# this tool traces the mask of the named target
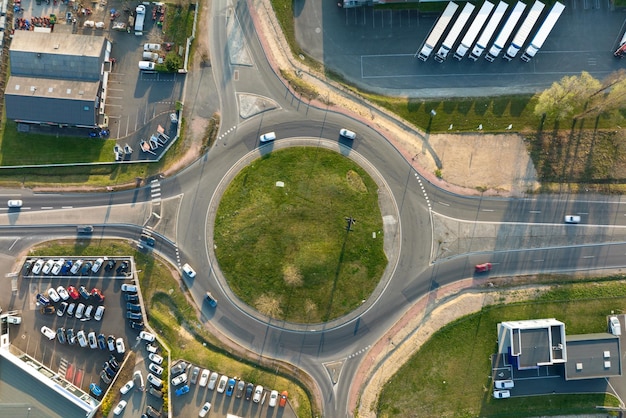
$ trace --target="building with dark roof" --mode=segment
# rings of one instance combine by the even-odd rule
[[[103,115],[103,105],[105,72],[111,49],[111,43],[104,37],[54,33],[42,33],[27,31],[16,31],[10,47],[10,76],[5,91],[5,98],[7,118],[23,123],[96,128]]]

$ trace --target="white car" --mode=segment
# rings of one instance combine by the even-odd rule
[[[145,331],[141,331],[139,334],[139,337],[144,340],[150,342],[151,342],[155,341],[155,337],[154,335],[150,333]]]
[[[194,269],[188,264],[187,263],[183,265],[182,269],[183,271],[188,277],[193,279],[196,275],[196,273]]]
[[[509,389],[514,387],[514,384],[513,380],[498,380],[500,381],[495,381],[495,388],[498,389]]]
[[[136,370],[133,374],[133,380],[135,384],[138,389],[139,390],[143,392],[145,389],[144,382],[142,374],[140,370]]]
[[[564,221],[565,223],[576,224],[580,223],[581,219],[581,217],[580,216],[566,215],[564,219]]]
[[[278,397],[278,391],[274,390],[272,390],[270,394],[269,404],[269,407],[275,407],[277,403]]]
[[[616,316],[612,316],[609,320],[611,333],[616,336],[620,336],[621,334],[621,325],[618,318]]]
[[[160,51],[161,47],[161,45],[160,44],[152,43],[147,43],[145,44],[144,45],[144,52],[155,52]]]
[[[122,337],[116,339],[116,349],[119,354],[124,354],[125,352],[125,347],[124,342]]]
[[[187,381],[187,375],[186,373],[182,373],[182,374],[172,379],[172,384],[173,386],[177,386]]]
[[[134,387],[134,383],[133,380],[129,380],[120,390],[120,393],[123,395],[127,393]]]
[[[150,363],[149,367],[148,367],[150,371],[154,373],[159,376],[161,376],[163,372],[163,368],[160,366],[154,363]]]
[[[122,283],[121,290],[122,292],[135,293],[139,292],[137,286],[130,284],[125,284],[127,283],[123,284]]]
[[[80,346],[84,348],[88,346],[87,339],[85,334],[83,330],[81,330],[77,332],[76,337],[78,341]]]
[[[8,208],[21,208],[23,204],[22,200],[8,200],[7,204]]]
[[[56,332],[46,326],[42,326],[41,331],[42,334],[50,340],[54,340],[56,337]]]
[[[102,305],[100,305],[96,310],[94,315],[94,319],[98,321],[100,321],[101,320],[105,310],[105,307]]]
[[[150,373],[149,373],[147,377],[148,382],[155,386],[155,387],[159,388],[163,385],[163,381],[157,377]]]
[[[61,298],[54,288],[50,288],[47,293],[51,300],[56,303],[57,302],[59,302]]]
[[[155,353],[150,353],[149,355],[149,359],[154,363],[158,365],[161,365],[163,361],[163,357]]]
[[[96,336],[95,332],[91,331],[87,336],[90,348],[94,349],[98,347]]]
[[[53,265],[52,270],[52,274],[54,275],[58,275],[60,272],[65,262],[65,260],[66,259],[62,258],[58,260],[57,260],[55,264]]]
[[[118,415],[123,411],[127,404],[128,403],[124,400],[121,400],[114,409],[113,411],[114,415]]]
[[[259,139],[261,143],[264,143],[273,141],[276,139],[276,135],[275,132],[269,132],[262,135],[261,135]]]
[[[48,274],[50,273],[53,266],[54,266],[55,262],[55,261],[51,259],[47,261],[46,262],[42,269],[42,273],[47,275]]]
[[[203,406],[199,413],[199,417],[205,417],[210,410],[211,406],[211,404],[210,402],[206,402]]]
[[[76,261],[71,268],[70,271],[71,274],[77,274],[80,270],[81,267],[83,263],[83,261],[84,260],[80,259]]]
[[[221,376],[223,377],[221,377],[217,387],[217,392],[219,393],[223,393],[225,390],[228,380],[228,376],[224,375]]]
[[[32,274],[39,274],[41,271],[45,262],[43,259],[38,259],[34,265],[32,269]]]
[[[62,286],[58,286],[56,290],[58,294],[64,301],[68,300],[70,296],[66,289]]]
[[[347,129],[343,128],[339,132],[341,136],[348,139],[353,140],[356,138],[356,133]]]
[[[509,398],[510,396],[510,391],[508,390],[495,390],[493,393],[494,398],[498,399]]]
[[[91,269],[92,272],[97,274],[103,264],[104,263],[104,259],[102,258],[98,258],[94,263]]]
[[[199,385],[200,387],[204,387],[207,385],[209,376],[210,375],[210,371],[206,369],[204,369],[201,374],[200,380],[199,381]]]
[[[263,386],[259,385],[257,385],[254,392],[253,401],[255,403],[259,403],[263,394]]]
[[[85,320],[87,320],[91,319],[91,315],[93,311],[93,305],[89,305],[85,310],[84,315],[83,315]]]
[[[218,379],[219,375],[217,372],[213,372],[210,377],[208,387],[209,390],[214,390]]]
[[[76,311],[74,315],[76,319],[81,319],[85,310],[85,306],[83,303],[79,303],[77,306]]]

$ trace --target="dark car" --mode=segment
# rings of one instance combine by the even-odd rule
[[[57,329],[57,337],[58,341],[62,344],[65,344],[67,341],[65,333],[65,329],[61,327]]]
[[[50,301],[47,297],[40,293],[36,295],[36,300],[38,304],[45,306],[50,305]]]
[[[127,303],[128,302],[138,302],[139,300],[138,296],[139,295],[135,294],[128,293],[125,295]]]
[[[80,234],[89,234],[93,233],[94,228],[90,225],[81,225],[77,226],[77,233]]]
[[[150,405],[149,404],[146,410],[146,415],[147,415],[151,418],[159,418],[161,417],[161,413],[155,409],[155,408]]]
[[[86,275],[90,274],[93,263],[90,261],[86,261],[82,267],[81,270],[81,275]]]
[[[104,302],[105,297],[104,296],[101,291],[97,288],[93,288],[91,291],[91,297],[96,301],[100,303]]]
[[[105,271],[109,271],[114,269],[116,265],[116,261],[114,260],[108,260],[105,265]]]
[[[108,366],[104,367],[104,370],[109,377],[113,378],[115,375],[116,374],[114,370],[112,369],[107,365]]]
[[[74,330],[71,328],[66,331],[67,339],[68,343],[72,345],[74,345],[76,342],[76,337],[74,334]]]
[[[171,376],[174,376],[181,373],[187,369],[188,365],[186,362],[182,361],[181,361],[171,368]]]
[[[245,390],[245,383],[243,380],[239,380],[237,384],[235,396],[237,397],[235,398],[240,398],[242,397]]]
[[[115,342],[115,338],[113,335],[109,335],[107,338],[107,344],[109,351],[113,352],[116,351]]]
[[[104,334],[99,334],[97,338],[98,344],[98,346],[101,350],[105,350],[107,347],[106,336],[105,338]]]
[[[84,299],[89,300],[90,298],[90,293],[86,290],[85,286],[80,286],[80,287],[78,290],[80,294]]]
[[[161,390],[157,390],[157,389],[151,386],[148,391],[151,395],[156,397],[158,398],[162,398],[163,396],[163,394]]]
[[[139,313],[131,312],[127,312],[126,317],[129,319],[136,320],[140,320],[142,319],[142,315]]]
[[[25,262],[23,267],[22,272],[23,275],[27,275],[30,274],[32,266],[34,264],[32,260],[29,260]]]
[[[126,309],[131,312],[141,313],[141,306],[137,304],[127,303]]]
[[[111,382],[111,377],[110,379],[104,370],[100,372],[100,377],[105,384],[110,384]]]
[[[145,243],[146,245],[150,246],[154,246],[155,244],[155,239],[152,237],[145,234],[142,234],[140,237],[140,241]]]
[[[49,306],[44,306],[40,308],[40,313],[47,315],[51,315],[55,313],[56,309],[54,306],[48,305]]]
[[[67,260],[63,265],[61,269],[61,275],[65,275],[69,273],[73,264],[71,260]]]
[[[245,400],[248,401],[251,399],[254,390],[254,386],[252,383],[248,383],[246,387],[245,396]]]
[[[121,274],[127,271],[129,267],[129,263],[127,261],[123,261],[120,265],[116,270],[117,274]]]
[[[138,322],[130,320],[129,321],[129,325],[132,329],[139,330],[143,330],[144,326],[144,323],[142,322]]]
[[[119,370],[119,364],[115,358],[115,357],[111,355],[108,362],[109,362],[109,364],[115,371]]]

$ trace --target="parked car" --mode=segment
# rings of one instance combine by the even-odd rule
[[[246,386],[245,396],[245,400],[248,401],[251,399],[254,390],[254,386],[252,383],[248,383]]]
[[[45,315],[50,315],[55,313],[56,309],[54,306],[48,305],[40,308],[40,313],[44,314]]]
[[[340,136],[341,136],[347,139],[354,140],[356,137],[356,133],[350,130],[343,128],[339,130]]]
[[[175,376],[183,372],[187,369],[188,365],[186,362],[182,361],[179,362],[171,368],[170,372],[172,376]]]
[[[73,317],[75,312],[76,306],[76,304],[74,303],[70,303],[67,309],[67,313],[66,311],[68,317]]]
[[[139,304],[135,304],[127,302],[126,307],[127,311],[138,313],[142,312],[141,311],[141,307]]]
[[[66,302],[62,302],[57,310],[57,316],[62,317],[65,313],[68,306],[68,303]]]
[[[154,363],[158,365],[161,365],[163,361],[163,357],[155,353],[150,353],[148,357]]]
[[[138,289],[136,285],[128,284],[125,283],[121,285],[121,290],[122,292],[133,293],[137,293],[138,291]]]
[[[254,392],[253,398],[253,402],[255,403],[259,403],[263,394],[263,386],[259,385],[257,385]]]
[[[85,287],[86,286],[80,286],[78,290],[80,294],[85,300],[89,300],[90,298],[90,294]]]
[[[105,298],[102,292],[97,288],[93,288],[90,294],[92,299],[99,303],[103,303]]]
[[[219,381],[217,388],[217,392],[220,393],[224,393],[228,380],[228,376],[224,375],[222,375]]]
[[[121,266],[117,267],[116,272],[117,274],[121,274],[125,273],[128,269],[129,268],[129,264],[127,261],[123,261],[120,265]]]
[[[129,380],[121,389],[120,387],[120,392],[122,395],[126,394],[134,387],[134,383],[133,380]]]
[[[514,381],[512,380],[500,380],[494,382],[496,390],[497,389],[509,389],[514,387]]]
[[[65,275],[69,273],[73,264],[74,263],[70,260],[67,260],[64,264],[61,269],[61,275]]]
[[[151,333],[145,331],[141,331],[139,334],[139,337],[143,340],[150,342],[154,342],[155,340],[155,335],[154,335]]]
[[[105,265],[105,271],[110,271],[114,269],[116,265],[116,261],[114,260],[108,260]]]
[[[204,387],[207,385],[209,376],[210,376],[210,371],[206,369],[204,369],[201,374],[199,384],[200,387]]]
[[[38,259],[35,263],[32,268],[32,274],[39,274],[41,271],[45,262],[43,259]]]
[[[236,398],[240,398],[242,397],[245,390],[245,383],[243,380],[239,380],[236,387],[236,391],[235,394]]]
[[[268,402],[269,407],[275,407],[277,403],[278,397],[279,396],[278,391],[274,390],[272,390],[270,394],[269,403]]]
[[[494,398],[498,399],[509,398],[510,396],[510,391],[508,390],[494,390],[493,395]]]
[[[84,318],[83,317],[83,315],[85,310],[85,306],[83,303],[79,303],[77,306],[75,314],[75,318],[78,319]]]
[[[123,411],[127,404],[127,403],[125,400],[121,400],[114,409],[113,412],[114,415],[120,415],[122,411]]]
[[[116,350],[115,345],[115,338],[113,335],[109,335],[107,338],[107,346],[109,350],[110,351],[112,352]]]
[[[71,328],[66,331],[68,343],[73,346],[76,342],[76,337],[72,328]]]
[[[51,259],[47,260],[42,269],[42,273],[46,275],[50,274],[51,270],[54,265],[55,261]]]
[[[120,366],[119,364],[113,355],[110,355],[108,362],[114,370],[118,371]]]
[[[116,371],[109,367],[107,363],[103,369],[108,376],[112,378],[115,377]]]
[[[139,390],[143,392],[145,389],[144,383],[143,376],[140,370],[136,370],[133,374],[133,381],[135,385],[138,389]]]
[[[77,289],[73,286],[69,286],[67,289],[68,292],[70,296],[73,300],[77,300],[80,296],[80,295]]]
[[[119,354],[124,354],[125,352],[125,347],[124,342],[122,337],[116,339],[116,349]]]
[[[42,326],[41,329],[41,333],[50,340],[54,340],[56,338],[56,334],[53,330],[46,326]]]
[[[49,288],[51,289],[48,289],[47,293],[50,299],[51,300],[55,303],[60,301],[61,299],[60,297],[54,288]]]
[[[105,309],[104,305],[100,305],[96,310],[94,317],[95,320],[99,321],[101,320],[104,313]]]
[[[201,409],[199,413],[199,417],[204,418],[202,417],[206,417],[207,413],[209,412],[211,408],[211,404],[210,402],[206,402]]]
[[[618,318],[615,316],[611,316],[609,320],[610,329],[612,334],[616,336],[620,336],[621,334],[621,325]]]
[[[176,396],[180,396],[189,392],[190,389],[188,385],[185,385],[179,388],[175,391]]]
[[[151,384],[158,388],[161,388],[163,384],[163,381],[159,378],[150,373],[149,372],[147,379]]]
[[[233,393],[235,388],[236,382],[237,381],[233,378],[230,378],[227,383],[226,391],[226,396],[232,396]]]
[[[100,269],[104,262],[104,259],[102,258],[98,258],[94,263],[92,267],[91,266],[91,271],[94,273],[98,273]]]
[[[162,391],[156,388],[151,386],[148,391],[149,394],[158,398],[162,398],[163,396],[163,395]]]
[[[22,275],[25,276],[29,275],[34,264],[34,261],[32,260],[27,260],[24,264],[22,268]]]
[[[100,334],[97,336],[98,346],[101,350],[106,350],[107,347],[106,338],[104,335],[105,334]]]
[[[154,363],[150,363],[148,367],[148,369],[156,375],[159,376],[161,376],[163,372],[163,368],[160,366]]]
[[[110,384],[112,380],[111,379],[103,369],[100,373],[100,377],[103,382],[108,385],[109,384]]]
[[[146,415],[151,418],[159,418],[161,417],[161,413],[155,409],[155,408],[150,405],[148,405],[146,411],[145,415]]]
[[[37,304],[44,306],[46,306],[50,304],[50,300],[45,296],[42,294],[40,293],[36,295],[36,298]]]
[[[138,302],[139,300],[138,295],[136,294],[126,294],[126,296],[125,297],[127,302]]]
[[[144,323],[142,322],[138,322],[131,320],[128,321],[130,327],[133,329],[138,330],[142,330],[144,327]]]
[[[86,309],[85,310],[83,317],[87,320],[91,319],[91,315],[93,311],[94,307],[93,305],[88,305]]]
[[[94,333],[93,331],[88,333],[88,340],[90,348],[94,349],[97,348],[97,343],[95,331]]]
[[[217,372],[213,372],[210,377],[208,385],[208,389],[210,390],[214,390],[218,379],[219,375]]]
[[[75,261],[71,269],[70,268],[70,273],[76,275],[80,270],[84,261],[81,259]]]
[[[91,383],[89,387],[91,392],[96,396],[100,396],[102,393],[102,391],[100,387],[94,383]]]
[[[69,294],[66,289],[62,286],[58,286],[56,290],[57,293],[63,301],[67,301],[69,298],[70,297]]]
[[[63,257],[55,262],[52,268],[52,274],[56,276],[57,274],[58,276],[65,262],[65,260]]]
[[[64,344],[67,342],[67,341],[65,333],[65,329],[62,327],[61,327],[57,329],[56,335],[59,342],[59,343]]]
[[[187,374],[185,373],[182,374],[173,378],[171,382],[172,382],[172,386],[177,386],[183,383],[186,383],[187,381]]]
[[[77,332],[76,336],[80,346],[84,348],[88,346],[87,339],[85,334],[83,330],[81,330]]]
[[[478,273],[487,272],[491,270],[492,268],[492,264],[490,263],[485,263],[481,264],[477,264],[475,267],[475,272]]]
[[[196,274],[195,270],[188,264],[187,263],[183,265],[182,269],[183,271],[188,277],[192,279],[195,278]]]
[[[279,405],[281,407],[285,407],[287,402],[288,397],[288,393],[287,391],[283,391],[280,396]]]
[[[92,262],[90,261],[86,261],[83,265],[81,269],[81,275],[87,275],[90,273],[92,266]]]
[[[128,312],[127,311],[126,316],[128,319],[137,320],[141,320],[142,318],[142,314],[133,312]]]
[[[196,366],[192,369],[191,378],[190,380],[192,384],[196,384],[199,374],[200,369],[198,369],[200,368]]]

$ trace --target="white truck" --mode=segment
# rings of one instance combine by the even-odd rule
[[[478,36],[481,29],[482,29],[495,5],[489,1],[485,1],[479,10],[477,14],[454,54],[454,58],[461,60],[470,48]]]
[[[135,31],[135,35],[139,36],[143,35],[143,31],[144,23],[145,19],[146,9],[145,5],[141,4],[136,7],[136,13],[134,29]]]
[[[509,61],[513,59],[522,48],[524,43],[538,20],[545,6],[541,1],[537,0],[534,4],[515,35],[512,42],[503,58]]]
[[[471,59],[475,61],[479,58],[486,48],[488,44],[493,36],[505,13],[508,8],[508,4],[501,0],[489,21],[480,36],[469,57]]]
[[[529,62],[536,54],[543,45],[559,18],[565,8],[563,4],[557,1],[552,8],[544,21],[527,48],[521,58],[525,62]],[[624,40],[626,42],[626,34]]]
[[[443,63],[447,57],[448,54],[454,45],[467,23],[475,7],[475,6],[470,3],[466,3],[447,36],[445,38],[440,48],[434,58],[438,62]]]
[[[510,37],[525,9],[527,5],[519,1],[516,5],[502,28],[485,58],[488,62],[493,62],[502,50]]]
[[[436,46],[436,45],[450,23],[458,7],[454,2],[450,2],[447,6],[442,15],[440,16],[423,45],[417,57],[422,61],[426,61]]]

